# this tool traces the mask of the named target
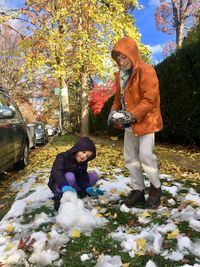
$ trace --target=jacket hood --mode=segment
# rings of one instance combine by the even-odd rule
[[[90,151],[92,152],[92,156],[90,158],[89,157],[87,161],[89,161],[95,158],[96,156],[96,148],[94,143],[90,138],[86,137],[81,137],[69,151],[69,153],[74,154],[79,151]]]
[[[119,52],[125,55],[129,58],[130,58],[133,64],[133,67],[135,71],[138,67],[140,63],[140,59],[138,47],[136,42],[133,38],[129,37],[124,37],[120,39],[117,41],[112,50],[112,54],[111,52],[112,58],[117,62],[118,66],[119,64],[114,56],[113,58],[113,52]]]

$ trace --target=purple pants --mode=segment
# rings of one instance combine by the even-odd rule
[[[76,180],[74,173],[70,172],[66,172],[68,173],[65,173],[65,178],[69,186],[71,186],[78,191],[80,190],[79,186],[77,185]],[[89,180],[88,188],[89,187],[95,185],[98,180],[98,176],[96,172],[88,172]]]

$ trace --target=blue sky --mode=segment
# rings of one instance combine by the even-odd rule
[[[141,10],[134,10],[133,13],[134,16],[136,21],[136,26],[141,34],[141,42],[145,44],[150,46],[152,51],[152,62],[155,63],[162,61],[163,57],[162,54],[162,50],[163,44],[167,42],[168,41],[172,40],[173,37],[161,32],[157,31],[154,17],[154,13],[159,0],[138,0],[139,4],[142,4],[145,8]],[[24,1],[22,0],[0,0],[0,3],[2,3],[8,7],[20,7]]]
[[[162,61],[163,57],[162,54],[162,50],[163,44],[171,40],[173,40],[173,37],[168,35],[165,33],[157,31],[154,16],[157,4],[158,4],[159,0],[138,0],[140,4],[144,5],[144,9],[140,10],[134,10],[134,12],[133,12],[136,22],[136,26],[141,34],[142,34],[141,38],[141,42],[145,44],[150,46],[152,51],[152,60],[154,63]]]

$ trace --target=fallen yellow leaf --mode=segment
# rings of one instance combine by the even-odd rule
[[[111,140],[116,141],[118,140],[118,137],[111,136],[111,138],[110,136]]]
[[[129,228],[127,232],[129,233],[127,234],[131,234],[136,232],[137,231],[131,228]]]
[[[104,216],[103,215],[99,213],[98,214],[97,212],[96,217],[100,218]]]
[[[15,248],[15,244],[14,243],[11,243],[7,244],[6,248],[5,246],[4,252],[10,251],[14,246]]]
[[[197,205],[197,202],[192,200],[187,200],[186,203],[190,205]]]
[[[181,193],[179,194],[183,196],[184,196],[188,193],[183,192]]]
[[[170,183],[166,182],[161,183],[166,186],[169,186],[169,184]]]
[[[111,187],[110,192],[114,194],[115,193],[117,193],[117,189],[116,188],[112,188]]]
[[[30,204],[31,206],[32,202],[31,200],[27,200],[26,202],[29,206]]]
[[[47,233],[47,239],[49,240],[53,239],[52,238],[50,233]]]
[[[163,216],[168,216],[169,214],[169,212],[168,211],[164,211],[160,214]]]
[[[167,239],[175,239],[179,233],[179,229],[178,228],[176,229],[167,235]]]
[[[116,212],[113,216],[114,220],[115,219],[117,218],[117,214]]]
[[[106,216],[106,217],[111,215],[111,212],[109,212],[103,215]]]
[[[140,239],[136,239],[136,244],[138,248],[144,248],[146,244],[146,239],[142,238],[138,238]]]
[[[149,217],[151,217],[151,214],[146,211],[145,211],[140,215],[144,218]]]
[[[12,225],[8,225],[6,228],[6,231],[9,232],[9,233],[14,231],[14,227]]]
[[[140,256],[145,254],[145,250],[144,252],[146,244],[146,239],[142,238],[140,238],[136,240],[136,246],[137,248],[136,255]]]
[[[71,233],[71,237],[74,237],[79,238],[80,236],[80,231],[77,229],[72,229]]]

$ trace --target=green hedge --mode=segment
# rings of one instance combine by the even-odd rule
[[[114,100],[114,95],[108,99],[105,103],[104,106],[99,114],[95,116],[90,111],[90,118],[89,116],[90,121],[89,122],[90,128],[90,132],[97,134],[106,133],[104,134],[109,134],[114,136],[118,136],[123,134],[123,131],[117,130],[107,126],[107,119],[113,102]]]
[[[167,58],[155,67],[159,79],[161,100],[161,110],[164,124],[164,128],[161,132],[157,133],[157,139],[170,143],[175,142],[181,144],[191,144],[200,145],[200,26],[195,31],[191,32],[188,37],[184,42],[182,48],[176,51],[176,53]],[[107,119],[114,97],[111,97],[105,104],[100,114],[95,117],[90,114],[90,128],[91,132],[105,132],[119,135],[120,131],[111,130],[107,125]]]
[[[157,72],[160,84],[161,104],[161,108],[164,124],[164,129],[158,135],[162,140],[176,143],[200,145],[200,72],[200,39],[191,42],[187,39],[182,48],[155,67]]]

